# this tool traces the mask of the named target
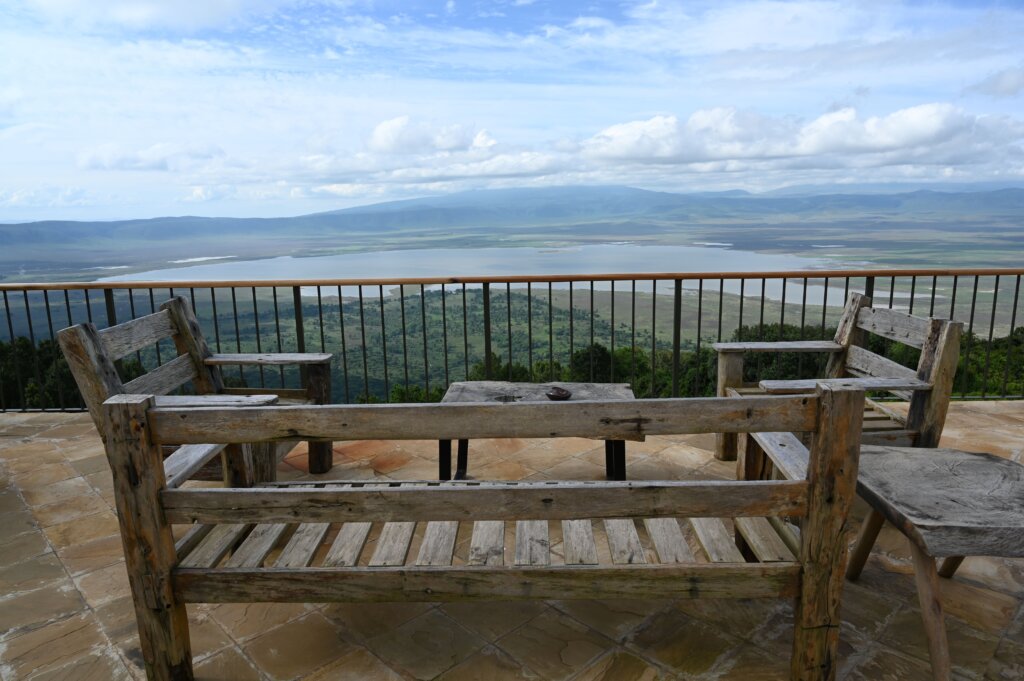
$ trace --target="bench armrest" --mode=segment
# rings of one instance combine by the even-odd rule
[[[780,352],[826,352],[830,353],[841,352],[845,347],[833,341],[779,341],[777,342],[730,342],[714,343],[713,348],[720,353],[744,353],[748,352],[757,353]]]
[[[931,390],[933,385],[915,378],[887,378],[870,377],[868,378],[807,379],[799,380],[764,380],[759,382],[759,386],[769,394],[796,394],[814,391],[817,384],[822,384],[849,387],[859,387],[866,391],[878,391],[901,390],[922,391]]]
[[[206,358],[203,362],[208,366],[231,365],[256,365],[267,366],[290,365],[310,365],[329,364],[332,358],[331,353],[280,353],[222,354],[218,353]]]

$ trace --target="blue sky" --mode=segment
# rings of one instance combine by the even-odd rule
[[[860,2],[555,2],[551,0],[442,0],[437,2],[270,0],[8,0],[0,6],[0,220],[124,218],[187,214],[253,216],[294,215],[386,200],[487,187],[618,184],[670,191],[733,189],[764,190],[798,183],[1024,181],[1024,3]]]

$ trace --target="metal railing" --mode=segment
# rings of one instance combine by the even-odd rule
[[[1016,333],[1022,269],[928,269],[715,273],[602,274],[582,276],[541,276],[352,280],[215,281],[22,284],[2,284],[3,327],[0,331],[0,410],[81,409],[81,402],[54,341],[56,330],[86,320],[101,328],[154,312],[168,296],[187,296],[215,352],[335,352],[333,383],[336,402],[437,399],[450,382],[475,378],[503,380],[588,380],[630,382],[641,396],[679,396],[708,394],[714,390],[714,340],[828,339],[850,291],[870,294],[876,305],[965,322],[965,332],[955,393],[958,398],[1019,398],[1024,390],[1019,367],[1024,330]],[[274,387],[296,383],[299,376],[283,369],[227,370],[226,381],[249,386]],[[136,353],[134,371],[149,370],[174,353],[169,344]],[[813,358],[798,357],[797,371],[813,370]]]

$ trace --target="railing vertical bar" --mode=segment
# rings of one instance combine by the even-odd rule
[[[461,284],[462,302],[464,352],[464,380],[469,380],[469,361],[468,326],[468,315],[467,300],[466,283]]]
[[[389,402],[391,398],[390,380],[389,373],[389,363],[387,345],[387,335],[385,319],[385,313],[386,301],[383,288],[383,285],[378,285],[379,307],[380,316],[381,346],[384,374],[384,401]],[[403,354],[405,354],[405,342],[406,344],[404,305],[404,287],[400,287],[400,296],[402,296]],[[406,387],[406,391],[408,391],[408,365],[406,360],[405,367],[406,373],[405,377]],[[369,384],[369,376],[367,375],[364,380]]]
[[[199,314],[196,302],[195,291],[193,287],[189,287],[189,295],[190,303],[194,312],[198,316]]]
[[[819,339],[825,340],[825,335],[827,319],[827,310],[829,290],[829,277],[825,277],[823,294],[822,307],[821,322],[819,334]],[[822,373],[826,360],[823,356],[816,359],[816,365],[819,375]]]
[[[6,412],[7,410],[6,392],[4,386],[4,373],[0,371],[0,412]],[[9,309],[7,308],[5,299],[4,313],[8,325],[12,327],[12,322]],[[11,342],[13,348],[13,330],[11,333]],[[15,374],[18,372],[14,366]],[[4,293],[6,296],[6,289]]]
[[[56,338],[53,324],[48,291],[44,289],[43,291],[44,305],[46,310],[47,324],[49,335],[49,339],[56,349]],[[65,405],[61,380],[59,374],[55,374],[55,380],[59,409],[65,412]],[[61,354],[55,354],[54,359],[58,364],[63,361]]]
[[[656,365],[657,361],[656,348],[656,311],[657,313],[656,296],[657,280],[652,279],[651,313],[651,346],[650,369],[650,378],[649,397],[656,397]]]
[[[366,401],[370,402],[370,368],[367,358],[367,312],[362,293],[362,285],[358,285],[359,297],[359,336],[362,346],[362,397]]]
[[[251,295],[253,307],[254,322],[256,345],[257,354],[262,352],[262,343],[260,325],[260,320],[258,308],[258,301],[256,287],[252,285],[251,290]],[[266,388],[266,381],[264,368],[262,364],[259,366],[260,388]]]
[[[232,286],[230,287],[233,318],[233,322],[236,340],[236,352],[241,353],[240,324],[237,302],[237,294],[236,287]],[[244,367],[239,365],[239,377],[243,385],[245,385]]]
[[[766,295],[766,278],[762,277],[761,282],[760,303],[757,341],[764,341],[764,336],[765,301]],[[757,353],[757,375],[761,375],[762,371],[763,353]]]
[[[574,282],[570,280],[569,285],[569,359],[568,363],[571,367],[571,359],[574,352],[574,314],[575,310],[574,305]]]
[[[404,285],[399,286],[400,297],[399,299],[400,303],[402,338],[402,345],[404,376],[404,387],[407,394],[409,390],[409,370],[408,366],[407,333],[405,304]],[[380,286],[381,296],[381,309],[382,329],[383,327],[384,309],[383,286]]]
[[[595,369],[594,363],[595,325],[595,311],[594,296],[595,282],[591,279],[589,282],[589,301],[590,323],[589,327],[590,331],[590,340],[588,352],[589,356],[590,381],[594,381]]]
[[[745,279],[741,278],[740,281],[739,307],[738,316],[737,333],[736,331],[737,341],[742,341],[743,325],[743,316],[745,296]]]
[[[700,362],[702,328],[704,279],[702,278],[698,280],[698,308],[696,332],[696,340],[694,358],[695,367],[694,376],[693,396],[700,396],[702,388],[702,384],[699,370]]]
[[[992,309],[991,313],[988,337],[985,353],[981,396],[983,400],[986,396],[988,385],[991,349],[992,348],[997,309],[1000,280],[1000,276],[996,275],[993,288]]]
[[[636,278],[631,281],[631,320],[630,324],[631,336],[631,364],[630,381],[631,387],[636,388],[636,295]]]
[[[344,304],[342,287],[339,284],[337,287],[338,299],[339,329],[340,333],[344,395],[346,404],[350,403],[350,389],[347,350],[347,345],[346,332],[344,318]]]
[[[83,289],[86,311],[87,321],[91,323],[93,322],[93,318],[91,306],[91,301],[89,295],[89,289]]]
[[[532,284],[527,281],[527,339],[528,361],[528,368],[530,380],[533,380],[534,373],[533,364],[533,345],[532,322],[533,317],[532,310]],[[512,381],[512,333],[511,310],[511,299],[510,284],[506,284],[509,303],[508,308],[508,335],[509,341],[508,364],[508,380]]]
[[[949,318],[951,320],[955,320],[955,310],[959,276],[954,274],[953,280]]]
[[[717,321],[717,329],[716,338],[717,342],[722,342],[722,325],[724,301],[724,278],[719,280],[718,314]]]
[[[280,323],[280,316],[277,292],[277,287],[271,287],[273,303],[275,328],[277,344],[277,352],[283,352],[283,347]],[[282,365],[279,369],[279,375],[281,388],[285,386],[284,373],[284,368]],[[297,325],[296,328],[301,328],[301,325]]]
[[[933,276],[932,280],[930,298],[929,317],[933,317],[934,315],[935,302],[938,276]]]
[[[154,288],[150,287],[148,290],[148,297],[150,306],[151,314],[156,313]],[[155,346],[157,365],[158,366],[162,365],[161,351],[159,342]]]
[[[441,286],[442,336],[443,342],[444,376],[445,376],[444,383],[446,389],[449,384],[450,386],[449,369],[448,344],[447,309],[447,301],[446,286],[442,282]]]
[[[105,288],[103,290],[106,312],[107,324],[108,328],[117,325],[117,321],[116,308],[113,289]]]
[[[610,382],[615,382],[615,280],[610,280],[610,318],[611,322],[610,341]]]
[[[892,309],[894,302],[894,296],[896,279],[895,275],[890,278],[889,304],[889,308]]]
[[[674,280],[673,305],[673,320],[672,365],[671,369],[672,381],[672,390],[671,394],[674,398],[680,396],[679,387],[680,366],[681,348],[681,307],[682,289],[683,281],[678,278]]]
[[[38,350],[36,342],[27,288],[22,290],[25,309],[27,326],[30,342],[34,350],[33,355],[33,362],[35,377],[41,395],[43,387],[42,376],[39,361]],[[23,404],[27,402],[27,394],[23,398]]]
[[[2,292],[9,337],[13,347],[15,339],[10,303],[7,290],[5,288]],[[21,411],[27,410],[27,401],[23,382],[21,378],[21,373],[15,365],[14,370],[15,380],[18,390],[18,394],[21,405]]]
[[[317,296],[317,302],[318,318],[320,341],[320,349],[321,353],[326,353],[326,343],[325,328],[322,299],[322,287],[318,285],[316,286]]]
[[[875,278],[874,276],[865,277],[865,282],[864,295],[874,300]]]
[[[967,343],[964,361],[964,373],[961,382],[961,398],[966,397],[967,388],[969,384],[970,372],[970,357],[972,348],[973,334],[977,295],[979,283],[980,275],[974,275],[974,280],[969,317],[969,323],[967,333]]]
[[[428,353],[428,340],[426,310],[426,296],[425,285],[421,283],[420,286],[421,319],[423,346],[424,380],[425,399],[429,400],[430,388],[430,373]]]
[[[67,325],[71,327],[74,323],[73,320],[72,309],[70,300],[69,289],[64,289],[63,294],[67,316]]]
[[[221,351],[221,342],[219,330],[219,326],[217,309],[215,291],[214,287],[210,286],[211,307],[215,336],[215,346],[219,354]]]
[[[782,287],[781,300],[778,339],[780,341],[784,340],[784,326],[788,279],[785,277],[782,278]]]
[[[799,340],[804,340],[805,336],[805,332],[807,304],[807,299],[808,277],[802,278],[802,288],[801,309],[799,335]],[[798,376],[803,377],[802,369],[804,353],[798,353]]]
[[[1012,363],[1012,358],[1014,346],[1013,335],[1015,326],[1021,281],[1021,275],[1017,275],[1016,278],[1009,330],[1007,341],[1007,347],[1001,393],[1004,398],[1007,396],[1007,386],[1009,374],[1009,369]]]
[[[534,380],[534,286],[531,282],[526,282],[526,364],[529,369],[529,381]]]
[[[916,288],[916,284],[917,276],[911,276],[911,287],[908,314],[913,314],[914,306],[915,302]]]
[[[508,367],[509,380],[512,381],[512,282],[505,282],[505,311],[507,315],[507,323],[509,335],[508,338],[509,342],[508,351],[509,362]]]
[[[549,340],[549,352],[548,356],[549,364],[549,373],[551,382],[555,380],[554,360],[553,349],[554,348],[553,337],[554,333],[553,328],[553,284],[549,280],[548,285],[548,318]],[[532,373],[531,378],[532,381]]]
[[[485,378],[492,381],[493,374],[491,324],[490,285],[488,282],[484,282],[482,292],[484,327],[483,331],[484,339],[484,352],[485,356],[484,360]]]
[[[844,294],[843,298],[844,302],[848,299],[849,295],[850,282],[850,278],[848,275],[844,280]]]

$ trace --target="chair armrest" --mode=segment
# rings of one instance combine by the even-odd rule
[[[713,348],[719,353],[748,352],[756,353],[779,352],[826,352],[830,353],[841,352],[845,347],[833,341],[780,341],[778,342],[734,342],[714,343]]]
[[[329,353],[257,353],[243,354],[214,354],[204,360],[205,364],[209,366],[230,365],[257,365],[266,366],[289,365],[310,365],[329,364],[333,355]]]
[[[251,395],[210,394],[205,395],[163,396],[155,396],[154,401],[156,407],[180,408],[185,407],[241,407],[273,405],[279,401],[279,396],[275,394]]]
[[[866,391],[878,391],[901,390],[924,391],[932,389],[932,385],[924,381],[914,378],[887,378],[871,377],[867,378],[808,379],[796,380],[761,380],[758,386],[770,394],[795,394],[813,392],[817,384],[822,384],[846,387],[859,387]]]

